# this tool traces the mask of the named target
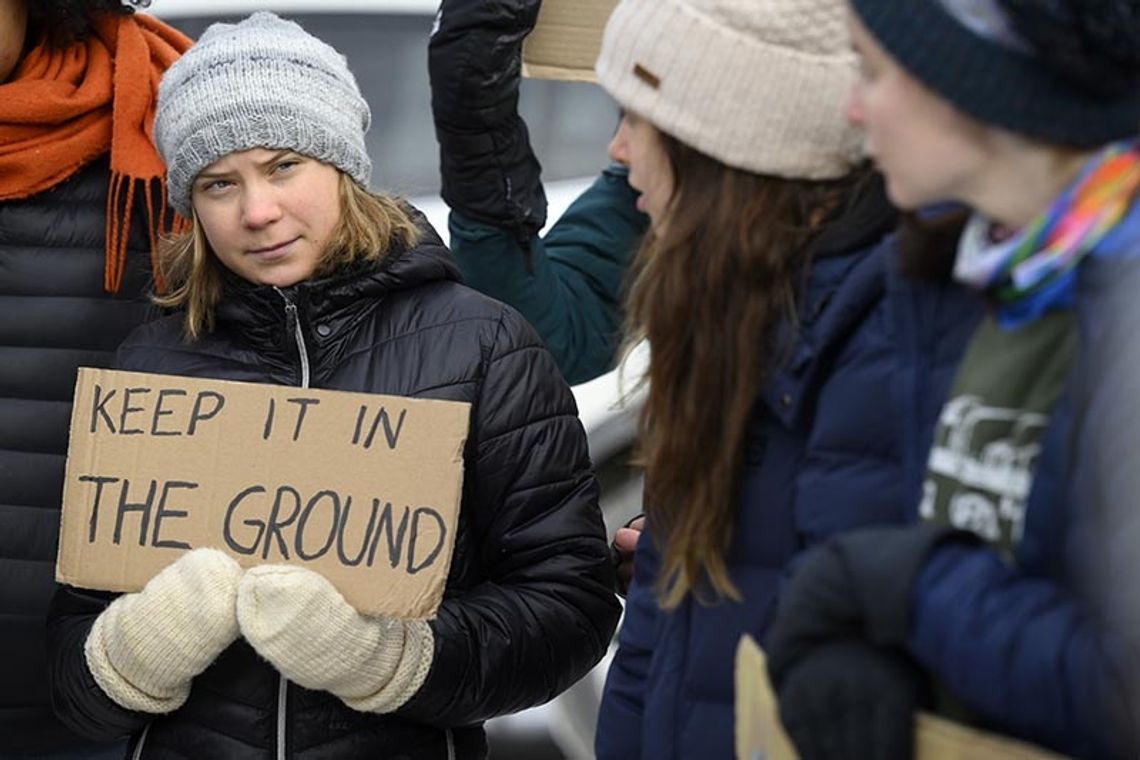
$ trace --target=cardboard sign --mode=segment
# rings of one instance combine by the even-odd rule
[[[212,547],[226,551],[245,566],[279,562],[305,566],[325,576],[360,612],[410,618],[433,616],[442,596],[454,546],[470,404],[81,368],[72,415],[56,576],[64,584],[121,592],[135,591],[189,548]]]
[[[535,28],[525,40],[523,47],[523,75],[533,78],[595,82],[594,65],[599,53],[604,28],[618,0],[543,0]]]
[[[737,760],[794,760],[798,757],[778,718],[778,706],[769,682],[764,654],[753,638],[745,635],[738,644],[735,673],[735,732]],[[1064,760],[1061,756],[1019,741],[971,728],[933,715],[919,714],[916,719],[915,740],[915,760]]]

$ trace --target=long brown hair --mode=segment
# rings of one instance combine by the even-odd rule
[[[399,200],[370,192],[341,171],[338,188],[340,197],[341,215],[328,246],[319,261],[314,277],[326,276],[341,267],[355,262],[380,260],[395,246],[406,248],[414,244],[420,233]],[[164,289],[152,299],[160,306],[185,309],[184,332],[188,340],[195,340],[214,327],[214,309],[222,294],[223,266],[212,252],[196,215],[192,215],[190,231],[162,242],[159,251],[159,279]]]
[[[664,553],[657,591],[664,609],[675,608],[691,590],[700,602],[712,601],[707,593],[709,583],[714,597],[741,598],[727,572],[726,557],[730,544],[746,429],[763,381],[780,362],[787,348],[777,338],[779,324],[795,324],[797,294],[809,263],[810,245],[825,219],[845,209],[870,171],[862,168],[837,181],[794,180],[755,174],[727,166],[662,133],[675,184],[664,230],[651,230],[633,262],[627,306],[627,346],[649,339],[648,398],[641,412],[639,458],[646,470],[646,511]]]

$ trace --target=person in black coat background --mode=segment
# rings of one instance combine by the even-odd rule
[[[190,44],[180,33],[118,0],[0,0],[0,757],[84,758],[121,756],[125,747],[95,744],[70,732],[55,716],[50,705],[44,626],[52,593],[68,426],[77,366],[107,366],[114,349],[151,312],[144,296],[151,282],[151,248],[157,232],[173,223],[173,216],[162,213],[162,163],[147,133],[161,72]]]
[[[420,215],[401,203],[365,190],[371,170],[363,140],[370,113],[342,56],[292,23],[261,12],[239,24],[215,24],[163,79],[154,135],[165,160],[170,203],[193,220],[193,230],[170,244],[162,258],[167,291],[158,301],[180,312],[136,331],[119,350],[117,366],[130,370],[462,401],[472,404],[459,525],[444,600],[432,621],[361,616],[320,575],[299,566],[268,565],[244,571],[217,549],[188,551],[138,592],[117,597],[65,587],[58,593],[48,622],[53,692],[59,714],[71,727],[93,738],[135,734],[134,757],[337,757],[482,758],[487,752],[482,720],[547,701],[587,672],[604,654],[620,611],[585,438],[570,392],[549,353],[519,314],[460,285],[448,252]]]

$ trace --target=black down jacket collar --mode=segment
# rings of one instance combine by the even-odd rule
[[[224,276],[224,293],[214,312],[218,331],[240,336],[254,348],[268,365],[284,370],[297,364],[297,350],[294,333],[298,326],[308,345],[320,349],[310,356],[318,362],[313,374],[318,377],[327,374],[327,362],[336,360],[340,353],[334,350],[338,341],[350,338],[353,327],[388,296],[439,281],[458,281],[460,276],[449,252],[431,227],[422,231],[420,241],[412,247],[395,249],[379,262],[365,262],[329,277],[305,282],[286,288],[252,284],[227,271]],[[298,378],[274,377],[276,381],[286,384],[298,384]]]

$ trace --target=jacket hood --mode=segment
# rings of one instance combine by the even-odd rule
[[[875,172],[868,179],[853,201],[833,216],[826,224],[814,242],[814,257],[819,258],[833,256],[872,246],[894,229],[898,222],[899,213],[891,204],[886,194],[885,182],[881,174]]]
[[[781,337],[793,347],[784,365],[765,384],[760,396],[780,421],[788,427],[794,426],[802,411],[810,408],[815,388],[827,374],[831,358],[881,300],[885,290],[885,276],[890,247],[888,237],[897,222],[898,214],[888,201],[881,175],[875,174],[852,204],[830,221],[814,242],[814,255],[802,293],[796,322],[786,328],[796,332]]]

